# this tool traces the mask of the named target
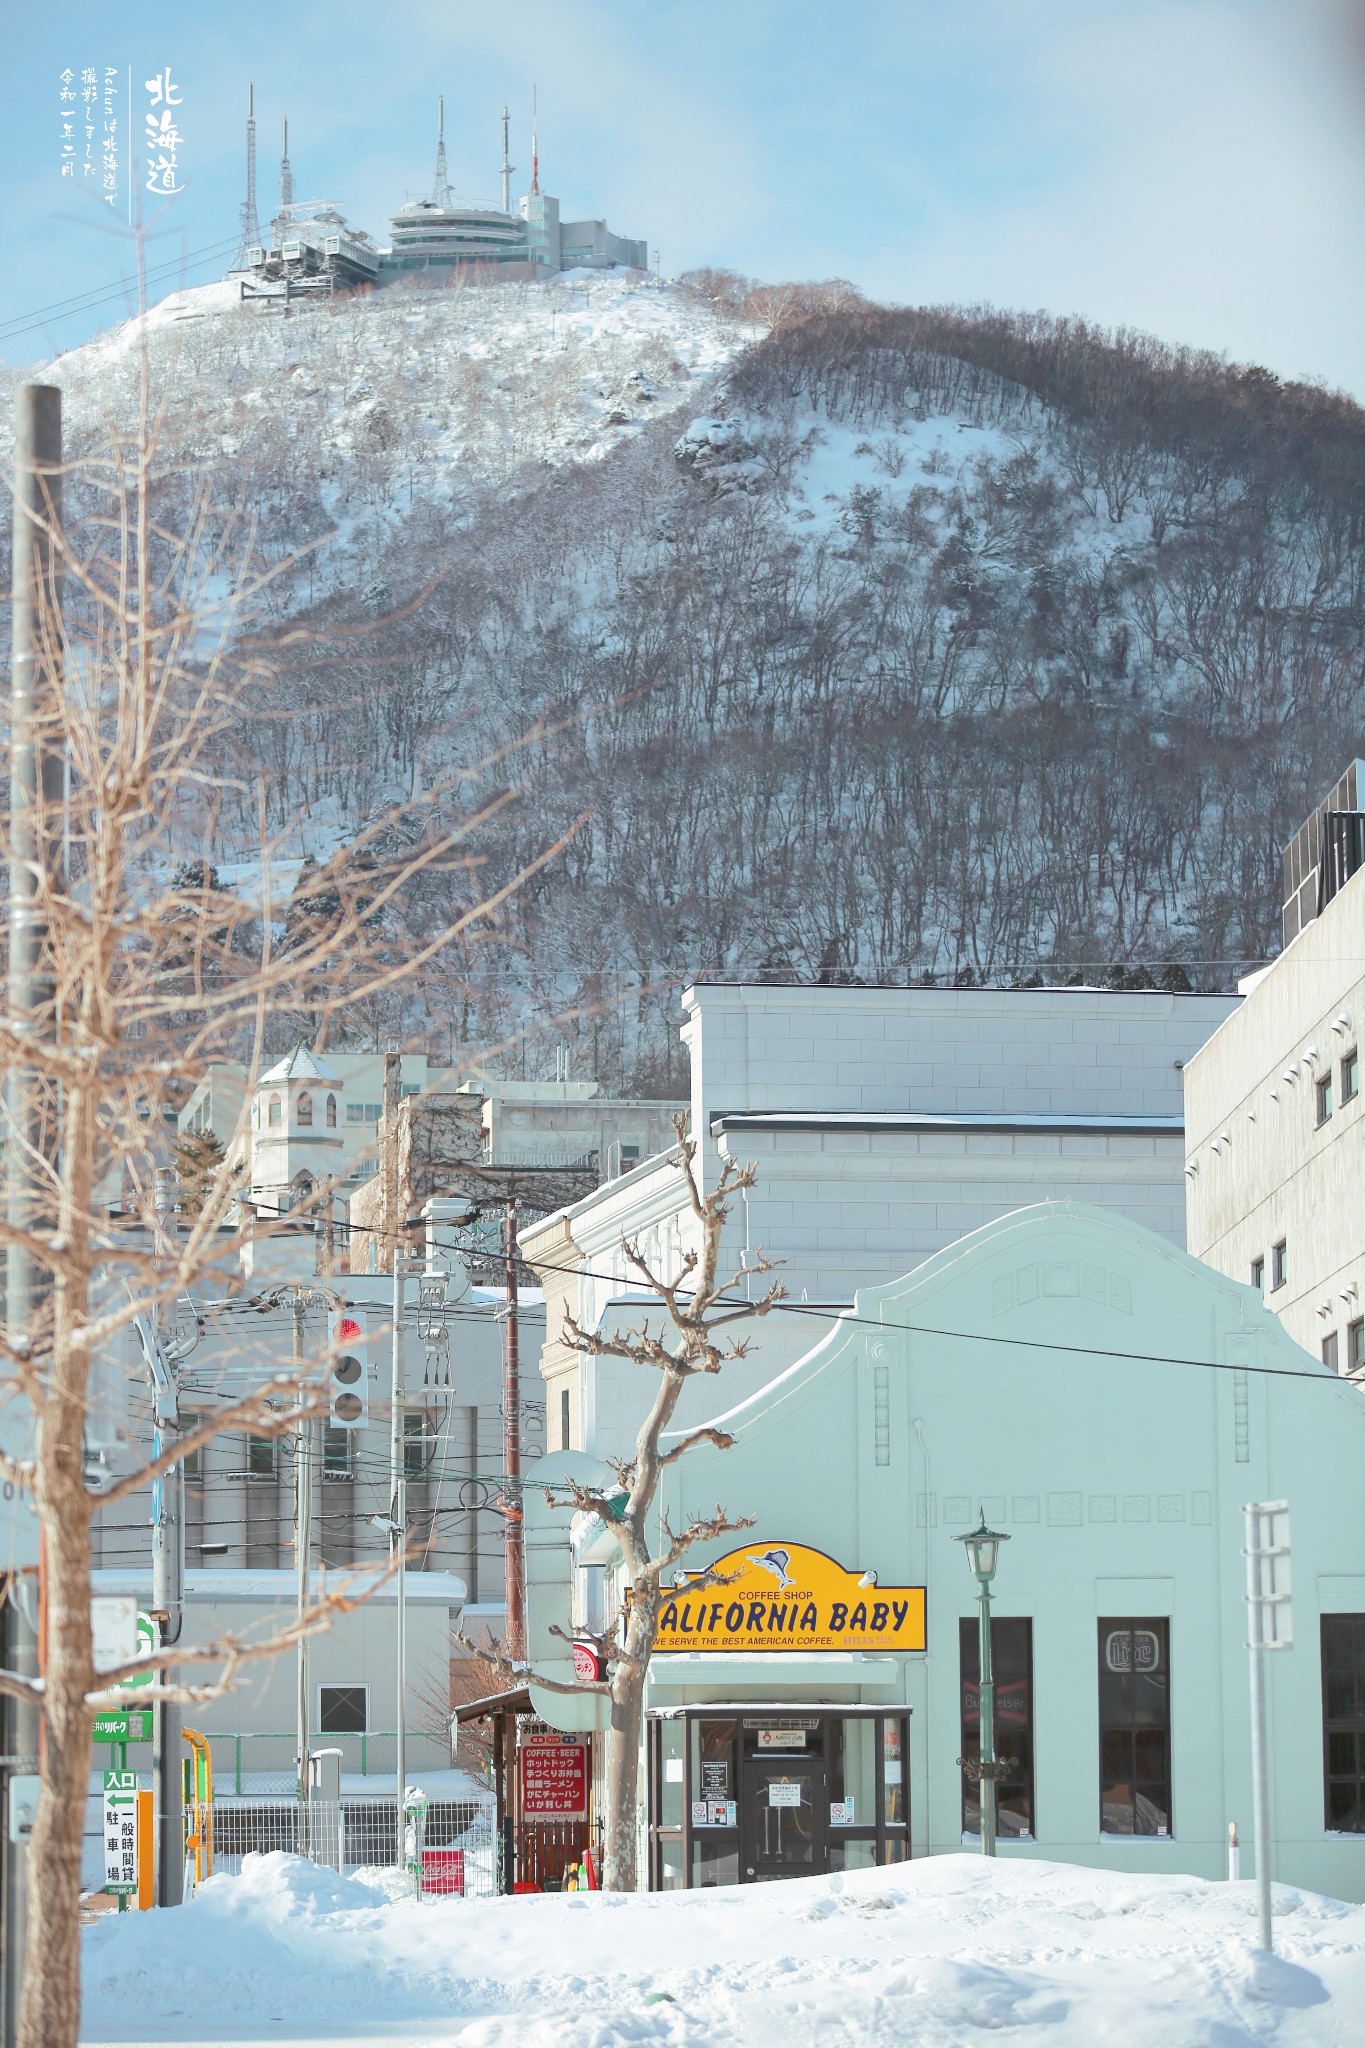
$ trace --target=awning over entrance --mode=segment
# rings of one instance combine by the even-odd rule
[[[512,1689],[460,1705],[454,1711],[454,1719],[457,1725],[463,1725],[507,1714],[530,1714],[532,1710],[528,1686]]]

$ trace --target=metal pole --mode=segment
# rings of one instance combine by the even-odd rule
[[[1251,1756],[1253,1787],[1253,1813],[1259,1944],[1263,1951],[1273,1952],[1270,1861],[1271,1849],[1265,1685],[1265,1660],[1259,1562],[1261,1545],[1260,1518],[1254,1505],[1245,1509],[1251,1715]]]
[[[981,1854],[994,1857],[996,1853],[996,1783],[992,1772],[996,1762],[994,1720],[994,1685],[991,1640],[989,1587],[983,1579],[980,1585],[980,1680],[979,1691],[981,1776],[979,1785],[980,1807]]]
[[[184,1867],[183,1784],[181,1761],[181,1710],[165,1701],[153,1710],[153,1772],[159,1816],[156,1844],[156,1902],[161,1906],[179,1905],[183,1899]],[[182,1634],[184,1603],[184,1463],[178,1461],[152,1488],[152,1612],[157,1616],[161,1646],[175,1645]],[[173,1446],[178,1435],[178,1374],[171,1365],[155,1400],[154,1456]],[[177,1197],[174,1177],[159,1171],[155,1185],[155,1207],[163,1228],[175,1234]],[[158,1318],[154,1309],[149,1314],[154,1345],[160,1346]],[[174,1668],[167,1668],[166,1680],[174,1683]]]
[[[405,1712],[406,1655],[405,1600],[405,1562],[407,1525],[404,1409],[405,1389],[404,1260],[400,1246],[395,1243],[393,1271],[390,1558],[395,1562],[396,1634],[396,1795],[397,1863],[400,1870],[405,1866],[406,1717]]]
[[[520,1406],[516,1199],[506,1205],[506,1315],[504,1357],[504,1464],[508,1493],[504,1523],[504,1543],[507,1653],[515,1659],[525,1654],[524,1601],[524,1538],[520,1484]]]
[[[312,1417],[300,1421],[295,1448],[294,1532],[297,1582],[297,1618],[301,1625],[308,1610],[310,1591],[312,1480]],[[296,1648],[296,1730],[298,1750],[297,1779],[297,1835],[300,1855],[310,1854],[308,1835],[309,1769],[309,1659],[307,1638],[300,1633]],[[296,1288],[292,1308],[292,1362],[296,1376],[301,1375],[304,1363],[304,1301]]]

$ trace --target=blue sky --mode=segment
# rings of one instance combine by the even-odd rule
[[[512,102],[517,191],[528,176],[531,84],[539,83],[542,182],[572,214],[605,214],[616,229],[658,245],[666,273],[709,262],[767,278],[845,275],[878,299],[1032,306],[1137,327],[1365,393],[1365,32],[1359,0],[851,0],[514,0],[497,8],[456,0],[231,0],[216,6],[128,0],[118,9],[77,3],[5,12],[6,119],[0,132],[0,349],[9,362],[34,363],[120,317],[118,296],[88,310],[46,311],[80,292],[115,292],[131,268],[120,185],[118,217],[60,175],[59,74],[67,66],[131,67],[138,140],[148,101],[142,82],[168,65],[181,90],[183,192],[156,219],[152,262],[193,260],[193,282],[221,273],[240,207],[246,83],[256,81],[263,210],[274,196],[280,115],[288,114],[297,196],[334,198],[351,218],[383,239],[388,210],[431,184],[437,91],[445,91],[452,175],[463,198],[495,196],[503,94]]]

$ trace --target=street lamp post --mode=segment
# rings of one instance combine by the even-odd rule
[[[983,1510],[977,1530],[955,1539],[964,1543],[969,1570],[977,1581],[979,1602],[979,1716],[980,1728],[978,1764],[981,1854],[994,1857],[996,1850],[996,1781],[1004,1772],[995,1755],[994,1692],[990,1618],[990,1588],[997,1566],[1000,1546],[1009,1536],[986,1528]],[[971,1773],[972,1765],[965,1759],[958,1760]]]

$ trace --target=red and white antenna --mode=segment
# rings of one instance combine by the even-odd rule
[[[537,88],[533,83],[533,121],[532,144],[532,170],[531,193],[534,195],[539,193],[538,176],[538,132]]]

